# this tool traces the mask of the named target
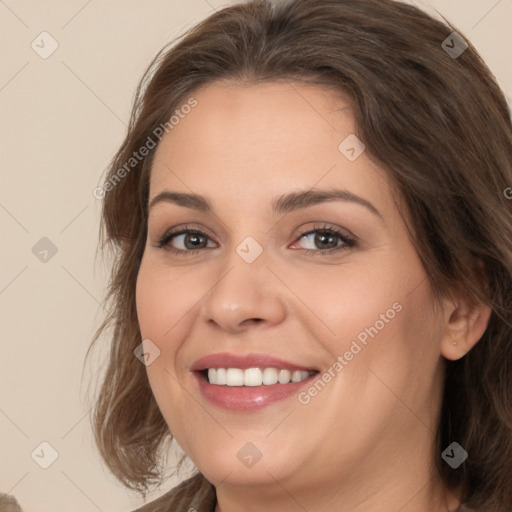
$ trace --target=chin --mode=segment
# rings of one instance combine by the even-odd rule
[[[234,441],[217,449],[208,451],[208,457],[204,457],[204,451],[197,457],[191,456],[197,468],[207,479],[215,485],[223,484],[236,485],[265,485],[270,482],[274,483],[273,477],[279,480],[284,480],[294,472],[295,463],[291,459],[290,454],[283,450],[276,451],[275,447],[263,446],[263,442],[255,443],[244,441],[240,442]]]

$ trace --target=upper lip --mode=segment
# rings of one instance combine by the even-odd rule
[[[227,353],[217,353],[202,357],[194,362],[190,368],[193,371],[201,371],[212,368],[236,368],[240,369],[257,368],[266,368],[271,367],[279,369],[296,370],[315,370],[314,368],[293,363],[265,354],[254,353],[242,355],[231,354]]]

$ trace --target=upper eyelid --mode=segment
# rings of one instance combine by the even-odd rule
[[[347,229],[341,227],[337,227],[328,223],[317,222],[315,225],[308,228],[301,229],[295,236],[303,236],[312,232],[325,230],[326,231],[341,231],[341,234],[346,234],[346,236],[356,238],[356,236]],[[206,235],[214,240],[216,237],[210,234],[208,228],[190,226],[189,224],[182,226],[169,229],[160,236],[160,239],[169,236],[177,236],[184,233],[195,232]],[[324,224],[320,226],[317,224]]]
[[[202,228],[192,227],[188,225],[185,225],[181,227],[172,228],[166,231],[165,231],[163,235],[159,237],[160,240],[169,237],[175,237],[184,234],[194,233],[198,233],[206,236],[211,239],[215,240],[216,237],[210,234],[206,228]]]

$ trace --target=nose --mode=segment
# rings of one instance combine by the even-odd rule
[[[245,262],[235,253],[230,259],[216,283],[207,295],[202,303],[201,314],[201,320],[216,328],[232,334],[240,333],[251,326],[261,328],[278,325],[285,319],[287,310],[282,285],[267,267],[263,254],[255,262],[249,263]]]

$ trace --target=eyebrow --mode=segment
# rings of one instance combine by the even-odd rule
[[[347,190],[335,189],[329,189],[327,190],[312,190],[295,192],[283,195],[279,197],[272,202],[272,212],[283,214],[302,209],[326,202],[339,201],[349,202],[363,206],[373,214],[383,219],[377,208],[369,201]],[[180,206],[196,210],[205,213],[213,213],[213,209],[211,204],[205,197],[195,194],[189,193],[173,192],[164,190],[153,198],[149,205],[149,209],[160,203],[173,203]]]

